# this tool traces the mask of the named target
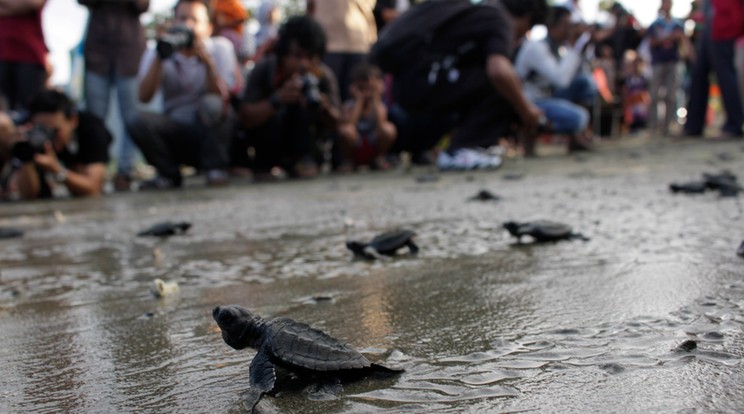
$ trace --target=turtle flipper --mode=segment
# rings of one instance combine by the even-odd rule
[[[390,257],[385,256],[378,252],[375,248],[371,246],[368,246],[364,248],[364,250],[365,256],[371,259],[376,259],[384,261],[389,260],[390,260]]]
[[[583,235],[584,234],[578,233],[572,233],[569,237],[569,239],[577,239],[583,241],[590,241],[590,238]]]
[[[411,240],[410,240],[406,242],[406,245],[409,249],[411,255],[415,255],[418,254],[419,250],[419,247]]]
[[[250,389],[243,394],[241,404],[243,408],[251,412],[259,401],[262,395],[272,390],[274,386],[276,379],[275,369],[266,352],[259,351],[252,361],[250,365],[249,373],[250,377]]]

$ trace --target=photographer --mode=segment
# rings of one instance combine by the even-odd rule
[[[73,102],[63,93],[55,90],[45,90],[33,98],[29,104],[30,124],[16,128],[15,133],[3,135],[4,139],[16,140],[12,147],[12,162],[16,168],[13,178],[19,194],[24,199],[49,198],[53,196],[54,185],[64,185],[72,196],[92,196],[101,194],[105,179],[106,165],[109,160],[108,147],[112,139],[102,120],[94,115],[84,112],[76,113]]]
[[[160,88],[163,96],[164,114],[140,113],[137,119],[128,126],[128,131],[148,162],[156,168],[158,175],[155,179],[141,184],[140,190],[177,188],[182,186],[181,164],[193,166],[205,172],[207,185],[225,184],[227,179],[227,148],[232,130],[234,116],[228,104],[229,91],[237,82],[237,63],[233,47],[229,40],[222,37],[210,37],[212,29],[208,2],[197,0],[179,0],[175,7],[174,26],[159,37],[156,50],[151,50],[144,56],[140,79],[139,96],[141,101],[149,102]]]
[[[279,30],[279,37],[273,54],[267,56],[258,63],[248,78],[244,99],[240,111],[240,121],[247,130],[256,152],[256,168],[259,173],[267,172],[277,165],[283,167],[291,176],[308,178],[316,176],[319,169],[312,155],[320,139],[336,129],[340,117],[338,87],[335,77],[329,68],[322,63],[321,59],[325,52],[326,38],[321,26],[309,16],[297,16],[289,19]]]

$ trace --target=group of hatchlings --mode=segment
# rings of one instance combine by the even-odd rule
[[[252,411],[262,395],[273,391],[277,377],[275,368],[280,367],[301,375],[306,374],[319,381],[336,381],[374,375],[390,376],[399,374],[402,370],[385,367],[371,362],[359,352],[335,338],[306,324],[287,318],[264,319],[239,305],[216,306],[211,314],[221,330],[222,339],[231,347],[238,350],[250,347],[257,351],[250,365],[249,376],[249,389],[243,399],[243,406]],[[415,232],[405,229],[399,229],[380,234],[367,242],[349,241],[345,245],[356,257],[369,260],[391,258],[402,248],[407,247],[412,255],[420,250],[413,240]],[[574,232],[570,225],[546,220],[526,222],[504,222],[503,227],[521,243],[523,237],[529,237],[536,243],[574,239],[589,240],[584,235]],[[717,174],[704,174],[703,181],[669,185],[673,193],[700,193],[710,190],[719,191],[722,196],[737,195],[741,188],[734,175],[728,172]],[[165,221],[139,232],[138,236],[166,237],[185,233],[192,225],[187,222],[175,222]],[[155,279],[151,291],[157,297],[162,297],[179,290],[176,283]],[[482,190],[470,199],[480,201],[494,201],[500,198],[486,190]],[[24,232],[14,229],[0,228],[0,238],[20,237]],[[737,250],[738,255],[744,257],[744,241]]]

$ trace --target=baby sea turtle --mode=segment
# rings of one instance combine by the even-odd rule
[[[704,173],[703,176],[705,184],[708,189],[719,191],[721,196],[737,196],[740,191],[742,191],[742,186],[738,183],[736,175],[726,170],[724,170],[717,174]]]
[[[476,195],[472,196],[469,200],[474,201],[497,201],[501,199],[499,196],[487,190],[484,189],[479,191]]]
[[[742,242],[739,246],[737,250],[737,255],[741,257],[744,257],[744,241],[742,241]]]
[[[396,254],[397,250],[407,246],[411,254],[417,254],[419,249],[412,239],[416,232],[409,230],[401,229],[387,232],[379,235],[375,237],[368,243],[356,241],[350,241],[346,243],[346,247],[353,252],[356,257],[360,257],[371,260],[374,259],[380,259],[384,256],[392,256]]]
[[[252,409],[263,394],[270,392],[274,387],[276,380],[275,367],[279,366],[300,375],[312,376],[321,380],[325,379],[338,380],[342,377],[361,377],[375,373],[393,375],[402,371],[388,368],[371,362],[356,350],[323,332],[289,318],[278,318],[266,320],[238,305],[216,306],[213,310],[213,317],[221,330],[223,340],[231,347],[238,350],[248,347],[258,350],[249,367],[249,379],[250,387],[247,404]]]
[[[167,221],[158,223],[147,229],[142,231],[137,234],[139,236],[150,236],[163,237],[170,236],[178,234],[183,234],[191,227],[191,223],[187,222],[176,222]]]
[[[503,226],[512,236],[517,237],[520,243],[523,236],[531,236],[537,242],[544,242],[573,239],[590,240],[579,233],[574,233],[571,226],[561,223],[544,220],[538,220],[536,221],[519,223],[511,221],[503,224]]]
[[[674,351],[681,352],[691,352],[697,349],[697,342],[693,340],[686,340],[674,349],[676,350]]]
[[[694,182],[678,183],[673,183],[669,185],[670,190],[674,193],[696,194],[700,194],[705,192],[708,188],[706,182],[702,181],[692,181]]]
[[[5,239],[21,237],[24,235],[24,231],[12,228],[0,227],[0,239]]]

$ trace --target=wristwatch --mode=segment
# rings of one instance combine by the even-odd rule
[[[68,170],[63,167],[62,168],[59,172],[58,172],[54,174],[54,180],[58,183],[63,183],[67,180],[68,174]]]

